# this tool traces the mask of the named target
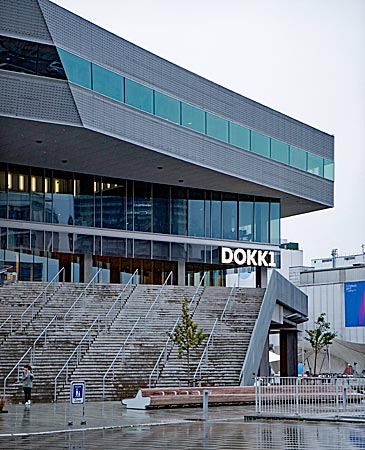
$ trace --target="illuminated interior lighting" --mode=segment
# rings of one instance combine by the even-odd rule
[[[31,178],[31,190],[32,192],[36,192],[36,178],[37,177],[33,176]]]
[[[19,175],[19,189],[20,191],[24,191],[24,177],[23,175]]]
[[[8,189],[12,189],[12,174],[8,173]]]

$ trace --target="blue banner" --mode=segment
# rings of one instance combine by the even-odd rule
[[[349,282],[344,284],[345,317],[345,327],[352,327],[365,326],[365,281],[359,282]]]

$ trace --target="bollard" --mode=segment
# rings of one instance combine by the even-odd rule
[[[203,393],[203,420],[208,420],[208,399],[210,393],[211,395],[211,391],[207,390],[204,390]]]

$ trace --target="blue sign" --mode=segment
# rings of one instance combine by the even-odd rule
[[[81,382],[73,382],[71,385],[71,402],[74,404],[80,404],[84,403],[85,399],[85,383]]]
[[[365,326],[365,281],[359,282],[349,282],[344,284],[345,317],[345,327],[354,327]]]

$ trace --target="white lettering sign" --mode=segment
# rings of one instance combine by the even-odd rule
[[[222,264],[230,264],[233,262],[239,265],[253,266],[264,267],[276,267],[274,251],[251,249],[240,249],[242,248],[233,249],[226,247],[221,247],[221,260]]]

